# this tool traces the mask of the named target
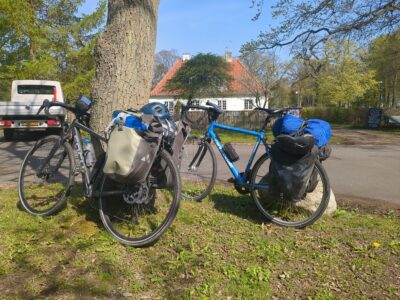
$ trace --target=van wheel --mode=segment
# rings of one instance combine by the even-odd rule
[[[10,129],[5,129],[3,130],[4,134],[5,140],[10,141],[13,139],[14,134],[14,130]]]

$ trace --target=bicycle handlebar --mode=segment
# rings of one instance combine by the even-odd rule
[[[204,110],[208,112],[213,110],[220,114],[220,113],[224,113],[222,112],[224,111],[215,104],[209,101],[205,104],[209,106],[195,105],[190,105],[192,104],[185,105],[183,106],[183,110],[195,109]]]
[[[206,105],[213,107],[218,113],[222,113],[223,111],[223,109],[222,109],[216,105],[216,104],[209,101],[208,102],[207,100]]]
[[[45,99],[42,104],[37,113],[38,116],[43,109],[44,109],[46,114],[49,114],[49,109],[52,107],[62,107],[70,111],[76,115],[78,114],[83,115],[81,114],[90,116],[90,114],[86,112],[84,113],[80,113],[73,107],[72,106],[62,102],[51,102],[47,99]]]

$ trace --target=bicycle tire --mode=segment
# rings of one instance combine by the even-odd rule
[[[18,183],[19,199],[22,206],[26,211],[32,214],[42,216],[48,216],[54,214],[60,210],[65,204],[74,180],[75,161],[73,154],[73,149],[69,143],[63,143],[57,148],[47,164],[44,168],[43,172],[38,176],[37,172],[43,166],[39,163],[49,156],[51,151],[56,144],[60,142],[60,136],[48,136],[39,140],[29,151],[23,161],[20,171]],[[47,202],[55,202],[44,208],[43,207]]]
[[[330,186],[329,179],[321,163],[317,160],[314,166],[318,173],[319,184],[319,189],[322,189],[321,199],[319,203],[315,203],[316,210],[312,211],[305,208],[301,201],[296,203],[291,202],[287,200],[281,199],[282,195],[278,196],[269,191],[264,194],[260,189],[251,189],[251,195],[256,205],[260,211],[270,222],[280,226],[286,227],[303,228],[312,224],[322,216],[329,203],[330,193]],[[264,181],[268,173],[265,174],[265,168],[269,171],[269,162],[267,167],[264,163],[270,159],[269,155],[265,153],[256,162],[253,169],[250,181],[250,185],[253,186],[258,183],[256,178],[261,177]],[[295,218],[297,215],[301,216],[301,214],[306,214],[305,218],[301,220],[292,221],[288,219],[291,217]],[[257,174],[263,167],[262,176]],[[308,201],[306,197],[304,201]],[[282,212],[282,216],[278,215]]]
[[[152,168],[156,167],[157,159],[164,160],[169,168],[174,182],[170,188],[153,189],[149,189],[148,203],[144,203],[140,204],[136,203],[127,203],[123,196],[102,196],[102,193],[110,189],[120,188],[124,186],[104,176],[100,187],[99,208],[101,220],[108,232],[117,240],[123,244],[136,247],[143,247],[151,245],[156,242],[171,224],[175,218],[179,208],[181,193],[181,185],[179,171],[174,160],[167,151],[163,150],[159,153]],[[167,208],[165,217],[161,220],[159,225],[155,225],[157,216],[154,216],[154,212],[162,210],[162,201],[167,199],[166,193],[172,188],[173,192],[169,206]],[[140,232],[140,236],[128,236],[125,228],[127,228],[130,235],[134,231]],[[149,233],[143,227],[147,225],[151,227]],[[148,217],[145,221],[139,220],[139,214],[145,218]],[[159,196],[156,200],[150,193],[154,191],[154,197]]]
[[[215,184],[217,175],[217,161],[216,156],[211,146],[207,141],[195,137],[187,140],[184,145],[180,171],[183,182],[182,187],[182,197],[189,200],[201,201],[210,194]],[[195,168],[189,168],[189,164],[192,162],[196,165],[201,158],[200,165]],[[209,160],[211,163],[211,177],[207,180],[210,168],[207,164]],[[200,170],[198,168],[203,166],[204,170],[199,172],[203,174],[196,175],[194,172]],[[191,147],[195,149],[189,149]],[[201,151],[206,151],[202,153]],[[198,145],[198,148],[195,146]]]

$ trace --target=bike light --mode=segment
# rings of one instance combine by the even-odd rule
[[[13,126],[12,125],[12,121],[1,120],[0,122],[0,126],[9,127]]]
[[[53,88],[53,102],[57,102],[57,90],[55,86]]]
[[[56,120],[48,120],[47,123],[48,126],[58,126],[60,125],[60,121]]]

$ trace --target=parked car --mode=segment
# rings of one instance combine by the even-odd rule
[[[15,131],[46,131],[57,134],[62,130],[66,116],[64,109],[60,107],[51,107],[49,116],[43,111],[37,116],[37,112],[45,99],[56,102],[64,102],[63,94],[60,82],[55,81],[35,80],[16,80],[12,82],[11,101],[6,101],[0,102],[0,126],[4,131],[4,136],[6,140],[12,140],[14,136]]]

